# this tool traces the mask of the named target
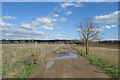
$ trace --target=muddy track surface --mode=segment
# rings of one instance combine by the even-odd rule
[[[41,68],[39,68],[35,74],[34,74],[32,78],[110,78],[110,76],[106,75],[102,70],[91,64],[85,59],[81,56],[80,55],[76,56],[77,52],[72,49],[72,48],[68,46],[64,46],[64,47],[59,50],[59,51],[55,53],[49,58],[48,62],[44,64]],[[75,53],[74,55],[70,55],[67,53]]]

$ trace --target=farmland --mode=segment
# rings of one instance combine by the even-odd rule
[[[47,44],[3,44],[2,47],[2,52],[3,50],[2,57],[3,60],[2,65],[3,69],[2,70],[2,76],[5,78],[14,77],[12,76],[16,74],[20,72],[19,71],[27,65],[28,65],[32,64],[31,57],[32,56],[30,56],[33,51],[37,56],[37,59],[40,59],[37,61],[41,61],[46,55],[50,53],[54,50],[62,45],[63,44],[49,44],[51,45]],[[32,52],[29,50],[32,49]]]
[[[110,80],[120,80],[120,68],[119,51],[120,51],[118,46],[120,43],[119,36],[118,31],[119,33],[119,23],[118,18],[120,14],[120,2],[117,0],[110,0],[112,1],[106,0],[83,0],[63,1],[57,0],[59,1],[51,1],[47,0],[41,1],[26,0],[26,1],[1,0],[1,15],[0,26],[1,26],[0,30],[1,34],[0,39],[1,46],[0,61],[0,79],[5,80],[30,80],[45,79],[47,78],[51,80],[60,80],[61,78],[70,80],[74,80],[78,78],[78,80],[89,79],[93,79],[97,80],[99,78],[101,80],[105,79]]]
[[[118,44],[90,44],[89,47],[89,53],[92,54],[93,54],[106,59],[111,61],[117,64],[118,64]],[[85,51],[85,46],[83,45],[75,45],[77,48],[82,50]]]
[[[97,77],[95,78],[112,77],[117,77],[117,72],[113,73],[117,68],[116,66],[118,59],[118,51],[117,47],[118,48],[117,44],[90,44],[89,47],[89,54],[91,55],[85,55],[85,46],[84,45],[64,44],[64,47],[63,44],[54,44],[36,43],[31,43],[27,44],[3,44],[2,47],[2,52],[3,50],[2,57],[3,60],[2,65],[3,69],[2,70],[2,77],[5,78],[14,78],[12,77],[19,78],[27,78],[32,76],[34,78],[49,78],[47,77],[54,78],[66,78],[71,76],[77,78],[81,77],[82,78],[92,78]],[[63,53],[67,52],[70,52],[76,54],[80,56],[77,57],[77,58],[62,59],[60,60],[54,58],[66,55],[61,53]],[[54,66],[50,67],[52,68],[48,70],[46,68],[47,63],[52,61],[54,62]],[[37,61],[34,65],[33,63],[31,55],[33,53],[35,54],[37,58]],[[102,70],[94,65],[91,65],[91,63],[99,65],[104,69]],[[53,54],[57,52],[56,50],[58,50],[60,53],[60,54]],[[107,67],[105,66],[112,65],[114,67]],[[105,64],[107,65],[104,66],[101,64]],[[89,60],[92,61],[90,64]],[[88,61],[85,59],[86,57],[88,60]],[[106,59],[104,60],[102,62],[102,59]],[[88,73],[86,72],[89,70],[90,70]],[[74,71],[75,75],[71,73],[73,73]],[[108,64],[108,60],[110,61]],[[85,68],[86,69],[83,69],[81,68]],[[46,72],[43,74],[41,73]],[[51,53],[51,55],[48,54]],[[81,69],[82,69],[82,71],[81,73]],[[90,74],[92,73],[93,75]],[[51,74],[50,76],[48,75]],[[83,50],[84,52],[82,52]],[[115,66],[114,64],[115,62]],[[105,73],[104,71],[105,69]],[[112,69],[112,73],[111,71]],[[69,75],[68,73],[69,71]],[[82,54],[80,55],[79,54]],[[69,67],[70,66],[72,67]],[[44,69],[41,69],[42,68]],[[108,74],[110,75],[107,75]]]

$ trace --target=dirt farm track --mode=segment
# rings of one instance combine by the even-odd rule
[[[40,68],[37,71],[33,76],[32,78],[109,78],[111,77],[107,75],[100,69],[91,64],[82,57],[80,55],[76,57],[78,58],[71,58],[59,59],[55,59],[56,56],[62,56],[62,54],[53,54],[49,59],[49,61]],[[62,53],[67,52],[69,52],[77,54],[77,52],[76,52],[71,48],[68,46],[64,46],[63,48],[58,51]],[[51,62],[52,65],[48,68],[45,67],[51,64],[49,64],[49,63]]]

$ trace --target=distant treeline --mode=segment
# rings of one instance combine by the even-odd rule
[[[116,40],[106,40],[104,41],[99,41],[99,44],[119,44],[120,42],[120,41]]]
[[[13,44],[18,44],[22,43],[20,44],[27,43],[36,43],[34,42],[41,43],[46,43],[50,44],[55,43],[67,43],[71,41],[69,40],[2,40],[2,43],[4,44],[15,43]]]
[[[0,41],[1,42],[3,43],[1,44],[19,44],[32,43],[36,43],[34,42],[41,43],[46,43],[51,44],[55,43],[62,44],[60,43],[67,44],[85,44],[85,41],[75,40],[4,40]],[[116,44],[120,42],[120,41],[116,40],[107,40],[105,41],[89,41],[90,44]]]

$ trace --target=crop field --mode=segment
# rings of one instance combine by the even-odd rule
[[[2,69],[3,67],[2,72],[2,77],[5,78],[7,78],[5,77],[9,78],[18,73],[21,68],[25,68],[23,67],[30,64],[32,64],[31,55],[33,53],[35,53],[36,57],[38,57],[39,60],[37,61],[41,61],[46,55],[50,53],[54,50],[62,45],[63,44],[3,44],[2,47],[2,52],[3,50],[2,55]]]
[[[89,47],[89,53],[92,54],[96,55],[102,58],[104,58],[108,60],[117,64],[118,64],[118,44],[90,44]],[[81,50],[85,51],[86,47],[85,49],[85,45],[73,45],[76,47]]]

